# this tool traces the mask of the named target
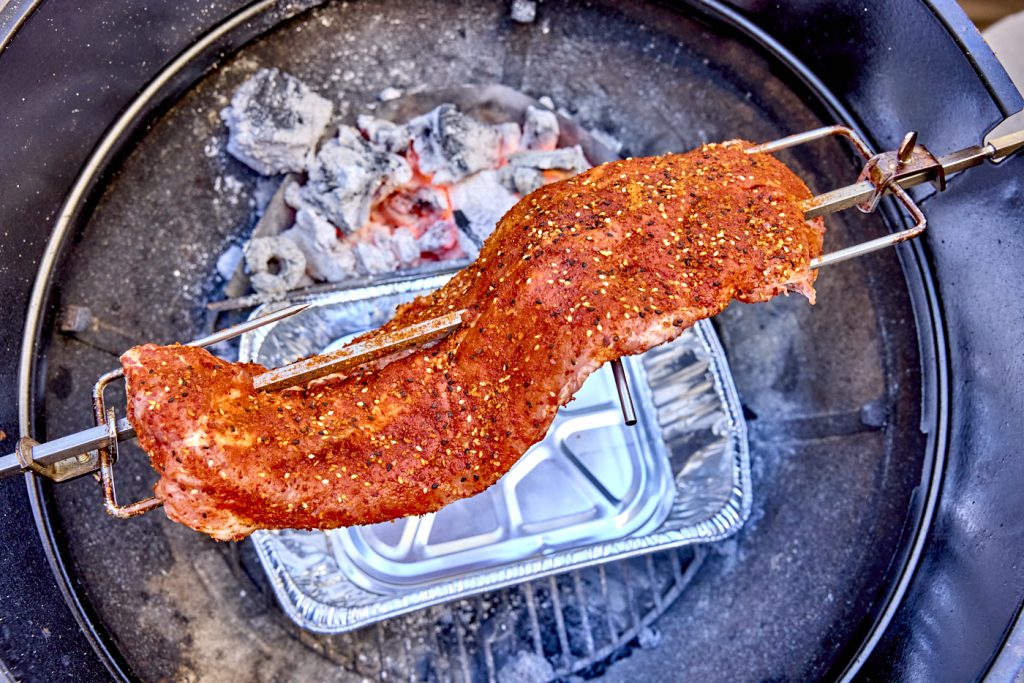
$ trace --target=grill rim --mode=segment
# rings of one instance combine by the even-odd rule
[[[314,0],[297,12],[251,32],[246,22],[263,18],[278,5],[276,0],[256,0],[235,12],[178,55],[152,79],[146,87],[117,118],[90,155],[61,208],[38,271],[28,308],[19,369],[19,423],[22,433],[32,433],[34,409],[39,403],[33,382],[47,324],[44,315],[55,265],[59,262],[69,241],[98,194],[96,190],[107,169],[116,164],[129,149],[133,139],[212,68],[221,54],[217,41],[239,31],[246,35],[233,48],[238,49],[292,17],[322,4],[326,0]],[[51,516],[52,497],[46,495],[53,483],[28,473],[26,483],[39,537],[65,600],[105,665],[123,680],[131,680],[129,667],[111,636],[88,604],[76,592]],[[687,11],[739,33],[795,76],[837,123],[849,126],[878,149],[879,141],[861,127],[856,118],[813,71],[767,32],[740,14],[715,0],[683,0],[679,11]],[[922,510],[917,510],[913,546],[918,553],[904,553],[898,579],[905,588],[912,579],[916,566],[906,560],[918,558],[926,536]],[[920,244],[915,242],[899,249],[906,274],[906,259],[917,263],[917,273],[928,280],[925,292],[934,292],[933,278]],[[884,599],[885,624],[880,630],[876,607],[869,630],[876,645],[900,603],[892,600],[903,593]],[[939,312],[937,300],[927,304],[928,318],[917,319],[919,347],[922,339],[920,324],[927,324],[928,338],[942,338],[942,328],[933,316]],[[943,419],[928,430],[930,435],[925,462],[940,460],[942,451],[933,449],[932,435],[944,433],[947,422]],[[891,197],[884,199],[881,211],[890,227],[903,222]],[[928,499],[934,504],[938,496],[934,468],[926,468],[921,484],[929,493]],[[858,648],[856,669],[844,671],[843,678],[854,675],[871,653]],[[197,69],[197,63],[210,59],[210,65]],[[191,74],[182,82],[181,73]],[[921,358],[930,357],[922,348]],[[938,417],[938,411],[924,411]]]
[[[44,526],[48,531],[49,543],[53,543],[52,531],[45,510],[45,503],[40,502],[44,492],[36,481],[34,486],[30,479],[29,484],[29,493],[41,535]],[[992,84],[981,71],[984,67],[992,71],[992,65],[981,63],[987,60],[972,59],[972,64],[991,95],[1001,108],[1006,110],[1006,102],[1001,97],[997,97],[997,90],[1000,84]],[[942,19],[950,34],[955,38],[959,35],[947,18],[952,12],[951,7],[956,8],[952,3],[948,3],[943,7],[933,8],[933,12]],[[912,252],[913,256],[910,262],[921,266],[922,272],[928,272],[927,261],[923,248],[919,245],[914,245]],[[937,343],[936,348],[943,353],[947,348],[944,335],[945,328],[940,326],[936,328],[940,335],[935,337],[936,341],[944,343]],[[968,47],[964,51],[979,55],[978,46],[967,43]],[[723,6],[707,3],[706,7],[719,7],[723,9],[728,9]],[[947,399],[944,404],[946,410],[950,404],[947,395],[942,395]],[[958,39],[957,44],[962,47],[966,44]],[[48,554],[53,550],[51,545],[47,549]],[[57,582],[63,584],[60,575]],[[22,403],[23,406],[33,405],[30,403]],[[934,286],[929,288],[934,295]],[[982,47],[981,51],[983,55],[986,50]],[[790,66],[793,62],[783,62]],[[48,541],[44,537],[44,546]],[[934,282],[929,280],[930,285],[934,285]],[[945,449],[939,452],[944,453]],[[32,335],[34,339],[37,335]],[[67,587],[62,585],[62,589]],[[81,616],[76,613],[76,617]]]

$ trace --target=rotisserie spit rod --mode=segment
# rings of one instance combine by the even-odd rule
[[[874,211],[882,196],[891,193],[904,205],[915,220],[914,227],[824,255],[812,261],[811,269],[833,264],[894,245],[917,236],[925,230],[927,220],[904,189],[930,181],[943,191],[948,176],[986,161],[998,162],[1024,147],[1024,112],[1018,112],[991,131],[981,144],[938,157],[917,143],[917,133],[909,133],[897,150],[873,155],[864,141],[852,130],[843,126],[831,126],[794,135],[747,149],[748,153],[772,153],[830,136],[846,137],[867,161],[856,183],[815,196],[802,203],[806,219],[818,217],[855,206],[866,212]],[[111,411],[99,411],[96,416],[96,427],[44,443],[38,443],[27,437],[21,439],[17,452],[0,457],[0,479],[31,470],[59,482],[100,469],[99,451],[136,436],[126,419],[116,419]],[[437,340],[459,326],[461,311],[419,324],[374,344],[357,344],[325,357],[319,357],[270,371],[256,378],[257,387],[273,390],[345,370],[398,351]],[[307,308],[309,304],[297,304],[189,343],[194,346],[207,346],[293,315]],[[625,374],[620,367],[613,367],[613,375],[627,422],[633,424],[636,418]],[[119,370],[101,378],[98,388],[121,375]]]

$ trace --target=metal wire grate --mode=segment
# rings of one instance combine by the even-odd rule
[[[707,551],[699,547],[687,547],[590,567],[532,581],[387,620],[353,633],[319,639],[315,648],[344,667],[367,678],[382,681],[432,681],[508,683],[555,680],[571,676],[590,678],[601,675],[610,663],[627,655],[633,647],[653,646],[658,640],[651,623],[681,594],[703,562]]]

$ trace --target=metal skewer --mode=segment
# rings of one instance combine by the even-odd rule
[[[275,390],[308,382],[332,374],[345,372],[367,363],[410,348],[421,346],[446,336],[460,326],[466,310],[461,310],[409,326],[364,342],[353,344],[331,354],[317,356],[266,372],[254,378],[254,389]]]
[[[318,356],[268,371],[254,378],[254,389],[277,390],[301,384],[332,374],[347,372],[359,366],[387,356],[443,338],[461,325],[462,318],[466,311],[461,310],[401,329],[387,336],[348,346],[333,354]],[[611,364],[613,376],[626,425],[633,426],[638,422],[624,367],[620,359],[615,359]]]
[[[615,384],[623,415],[625,424],[629,426],[633,426],[637,424],[637,417],[632,397],[624,368],[621,359],[617,359],[611,362],[611,367]]]
[[[202,338],[185,343],[185,346],[200,347],[206,347],[241,335],[248,332],[295,315],[309,308],[312,304],[306,303],[299,303],[274,311],[248,321],[243,322]]]

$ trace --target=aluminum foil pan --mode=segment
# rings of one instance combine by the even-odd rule
[[[320,633],[338,633],[442,602],[563,571],[691,543],[718,540],[734,533],[749,515],[751,497],[746,427],[724,355],[711,325],[704,320],[672,343],[624,361],[641,421],[633,428],[623,423],[609,369],[605,367],[587,380],[574,401],[560,411],[546,438],[530,450],[497,485],[477,496],[453,504],[436,513],[382,524],[321,532],[292,531],[256,532],[252,537],[283,610],[300,626]],[[448,274],[339,291],[301,300],[314,305],[303,313],[242,337],[240,357],[274,367],[327,349],[386,321],[398,304],[443,285]]]

